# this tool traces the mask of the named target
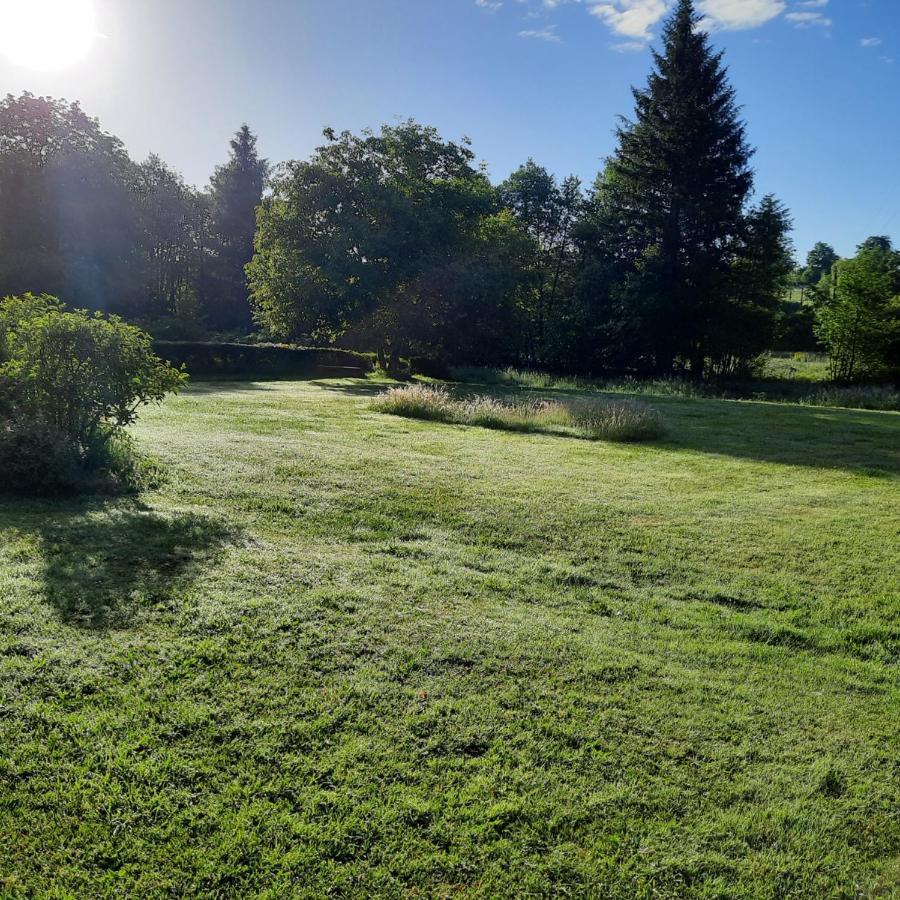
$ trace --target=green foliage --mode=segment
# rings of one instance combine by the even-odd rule
[[[18,98],[8,94],[0,103],[0,296],[37,290],[69,296],[76,303],[106,310],[127,304],[137,287],[134,265],[140,244],[139,202],[136,187],[137,170],[119,140],[101,130],[98,122],[84,113],[78,104],[24,93]]]
[[[343,335],[349,343],[377,349],[388,367],[401,355],[439,350],[477,354],[479,344],[502,342],[509,330],[516,279],[515,247],[507,249],[503,242],[515,233],[498,214],[497,198],[485,175],[472,167],[473,155],[467,145],[443,141],[435,130],[410,122],[359,135],[327,131],[328,144],[318,149],[309,162],[291,162],[273,182],[273,192],[260,209],[255,256],[248,269],[259,322],[280,339],[308,336],[315,341],[329,341]]]
[[[133,423],[141,406],[160,401],[183,386],[187,375],[162,362],[152,352],[150,336],[117,318],[68,310],[54,297],[27,295],[0,300],[0,378],[5,410],[2,441],[9,480],[4,488],[47,490],[76,481],[72,473],[108,470],[128,455],[116,441],[121,430]]]
[[[523,258],[528,278],[518,302],[522,311],[522,354],[536,364],[558,363],[566,356],[571,337],[567,330],[570,316],[568,299],[571,295],[573,268],[576,259],[574,239],[574,232],[583,211],[584,200],[579,180],[572,175],[560,183],[544,168],[531,159],[511,174],[498,188],[501,203],[510,211],[533,245]]]
[[[690,0],[681,0],[663,30],[663,52],[654,54],[655,66],[645,89],[635,89],[635,119],[618,130],[618,147],[598,184],[590,220],[594,230],[592,242],[610,301],[606,339],[630,365],[670,374],[677,359],[689,364],[694,377],[702,374],[707,356],[717,357],[723,350],[711,329],[729,307],[732,293],[731,265],[745,238],[744,204],[752,189],[751,154],[720,53],[714,52]]]
[[[789,237],[791,221],[787,208],[771,195],[767,195],[744,218],[743,235],[731,268],[731,285],[730,296],[709,327],[711,364],[712,372],[717,375],[745,375],[752,371],[758,357],[773,346],[784,295],[788,289],[793,268],[793,247]]]
[[[839,256],[829,244],[822,242],[817,242],[807,256],[806,267],[801,274],[801,283],[807,286],[816,287],[822,278],[830,273],[835,263],[839,261]]]
[[[155,154],[139,164],[132,161],[119,140],[106,132],[75,103],[27,94],[0,99],[0,296],[40,291],[67,297],[74,306],[117,313],[156,331],[187,336],[201,329],[246,329],[250,322],[244,266],[251,256],[255,216],[267,164],[255,157],[254,136],[242,128],[235,140],[231,160],[216,170],[208,192],[197,192]]]
[[[885,238],[873,238],[863,244],[854,258],[837,262],[829,275],[824,277],[813,293],[816,310],[816,334],[830,353],[833,379],[840,381],[850,381],[862,376],[880,375],[889,365],[889,351],[900,334],[900,252],[894,250]]]
[[[208,283],[204,287],[204,311],[210,328],[221,331],[248,330],[253,322],[245,267],[253,256],[257,209],[261,202],[269,172],[268,161],[259,157],[257,149],[257,138],[245,123],[230,142],[230,159],[216,169],[210,183],[211,220],[210,226],[217,253],[207,274]]]
[[[419,384],[392,388],[373,401],[373,408],[380,412],[413,418],[513,431],[559,433],[570,433],[591,439],[626,442],[652,440],[662,436],[664,429],[660,418],[655,411],[639,403],[594,397],[569,402],[532,396],[503,397],[483,395],[455,397],[446,388]]]

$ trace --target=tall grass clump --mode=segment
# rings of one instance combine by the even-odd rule
[[[800,401],[809,405],[884,411],[900,411],[900,390],[888,385],[826,385]]]
[[[581,434],[596,440],[624,442],[635,442],[653,440],[662,436],[665,430],[662,421],[657,411],[643,404],[631,401],[615,401],[591,398],[573,402],[567,407],[572,423]]]
[[[390,389],[376,398],[372,407],[380,412],[411,418],[440,421],[453,421],[454,402],[447,389],[421,384],[415,384]]]
[[[455,398],[445,388],[418,384],[392,388],[375,399],[373,406],[377,411],[406,417],[503,430],[571,434],[590,439],[628,442],[648,440],[661,436],[664,430],[661,420],[655,411],[640,403],[593,398],[570,400],[548,399],[535,397],[507,399],[484,395]]]

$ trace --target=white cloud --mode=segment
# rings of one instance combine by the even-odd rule
[[[754,29],[782,16],[797,28],[829,27],[834,23],[820,11],[829,5],[830,0],[793,0],[793,9],[789,11],[788,0],[696,0],[696,8],[701,17],[699,27],[706,31]],[[655,28],[672,9],[677,0],[514,0],[529,7],[529,16],[553,11],[566,4],[580,3],[595,17],[609,27],[614,34],[625,39],[610,46],[617,51],[639,50],[655,37]],[[521,36],[553,41],[558,40],[552,28],[523,32]],[[493,11],[501,7],[505,0],[474,0],[484,9]]]
[[[868,37],[860,40],[860,46],[867,48],[872,48],[880,46],[882,43],[882,39],[875,37]]]
[[[607,0],[607,2],[588,2],[589,11],[603,21],[616,33],[635,40],[650,40],[652,36],[651,29],[664,17],[671,7],[673,0]],[[699,0],[697,7],[702,17],[700,25],[707,30],[740,30],[758,27],[782,14],[788,6],[785,0]],[[552,8],[564,0],[543,0],[544,5]],[[805,0],[811,5],[824,6],[829,0]]]
[[[817,12],[791,12],[786,14],[785,18],[799,28],[820,27],[829,27],[833,24],[832,20]]]
[[[611,49],[621,53],[632,52],[638,52],[646,49],[648,45],[643,41],[625,41],[622,42],[611,44]]]
[[[613,2],[590,3],[589,12],[603,21],[616,33],[629,38],[649,41],[653,37],[650,29],[665,15],[667,8],[666,0],[613,0]]]
[[[698,4],[698,10],[703,17],[701,27],[710,30],[742,30],[758,27],[780,15],[786,8],[787,4],[782,0],[702,0]]]
[[[518,32],[518,37],[526,39],[535,39],[553,43],[562,43],[561,38],[556,32],[556,26],[554,25],[537,30],[525,30]]]

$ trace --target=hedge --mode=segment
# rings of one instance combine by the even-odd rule
[[[296,347],[278,344],[256,344],[174,341],[154,341],[153,348],[158,356],[175,366],[184,365],[190,374],[196,376],[247,375],[256,377],[271,376],[327,376],[331,377],[363,375],[374,370],[373,356],[344,350]]]

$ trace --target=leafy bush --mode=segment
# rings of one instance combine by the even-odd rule
[[[0,429],[0,490],[43,494],[115,484],[121,488],[138,488],[146,475],[122,429],[135,421],[140,406],[161,401],[167,394],[180,390],[187,377],[153,355],[150,336],[117,318],[66,309],[56,297],[27,295],[0,300],[0,394],[4,419]]]
[[[421,419],[513,431],[571,433],[585,438],[614,441],[634,441],[651,440],[661,436],[664,430],[661,420],[655,411],[639,403],[598,398],[581,398],[571,401],[540,398],[519,398],[508,400],[486,395],[455,399],[446,388],[418,384],[392,388],[375,399],[372,407],[380,412]]]
[[[8,493],[23,493],[43,496],[66,492],[82,478],[83,474],[80,457],[73,446],[60,434],[38,423],[14,422],[7,420],[0,429],[0,487]]]
[[[337,349],[300,348],[282,344],[252,344],[217,342],[155,341],[152,348],[158,355],[173,365],[184,366],[191,375],[215,376],[294,377],[352,375],[363,375],[373,371],[374,364],[372,355]]]

